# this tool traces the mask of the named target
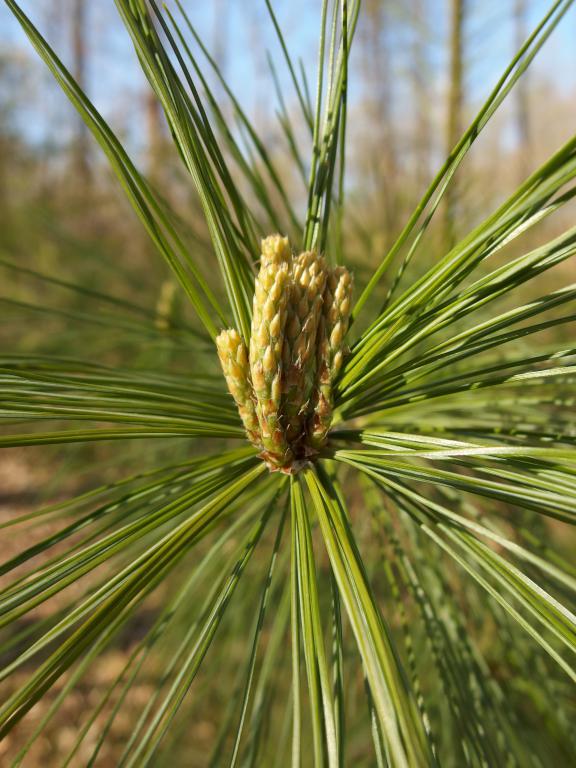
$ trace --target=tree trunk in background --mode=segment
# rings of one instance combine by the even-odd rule
[[[87,22],[87,5],[86,0],[72,0],[71,15],[72,72],[80,88],[86,92],[86,72],[87,48],[86,44]],[[84,185],[90,184],[91,177],[89,159],[89,143],[88,128],[79,116],[76,122],[76,134],[73,149],[73,168],[79,182]]]
[[[390,242],[398,221],[398,154],[397,137],[394,122],[394,94],[391,70],[393,59],[389,29],[393,26],[390,22],[390,0],[367,0],[364,7],[367,20],[364,64],[366,81],[369,85],[370,111],[369,126],[371,131],[376,130],[374,137],[376,141],[367,141],[366,173],[377,193],[378,204],[382,206],[384,217],[384,235],[386,243]]]
[[[460,136],[462,124],[463,92],[463,32],[465,13],[465,0],[450,0],[450,77],[448,87],[448,102],[446,128],[446,156],[452,151]],[[446,249],[451,248],[455,241],[456,234],[455,230],[456,212],[458,197],[457,181],[454,177],[446,191],[444,211],[444,245]]]
[[[146,84],[145,102],[144,106],[145,112],[145,119],[147,134],[147,174],[153,181],[158,181],[161,175],[162,165],[163,129],[163,112],[159,101],[155,93],[150,86]]]
[[[7,141],[4,136],[0,132],[0,215],[5,223],[8,214],[7,203],[6,175],[5,166],[5,156],[8,148],[7,145]]]
[[[411,43],[411,75],[413,92],[414,116],[413,150],[414,162],[414,174],[418,197],[430,183],[431,154],[432,145],[431,138],[433,131],[431,121],[431,106],[429,81],[432,68],[428,53],[428,43],[430,38],[428,21],[425,0],[412,0],[411,7],[414,19]]]
[[[524,180],[529,172],[530,164],[531,144],[529,110],[529,88],[528,71],[526,71],[516,84],[516,126],[518,145],[518,183]],[[526,37],[526,15],[527,9],[525,0],[515,0],[513,12],[514,36],[514,54],[518,51],[525,41]]]

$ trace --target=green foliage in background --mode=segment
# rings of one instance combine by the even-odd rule
[[[205,74],[222,75],[205,48],[199,62],[190,44],[201,41],[179,1],[174,12],[143,0],[115,0],[145,75],[161,104],[180,158],[193,182],[211,239],[208,254],[128,155],[125,148],[15,1],[5,1],[96,139],[195,318],[171,316],[170,290],[160,310],[28,270],[29,276],[79,292],[87,308],[63,316],[72,325],[96,323],[99,342],[77,343],[52,354],[3,350],[0,355],[2,447],[32,446],[53,462],[72,444],[79,478],[88,469],[88,486],[35,511],[0,522],[5,534],[15,530],[20,552],[0,563],[0,679],[8,692],[0,705],[0,738],[19,733],[34,705],[48,695],[50,702],[21,742],[14,765],[25,765],[33,747],[99,658],[128,636],[134,638],[112,681],[94,690],[64,764],[97,764],[124,711],[130,713],[130,733],[118,747],[117,765],[518,766],[570,765],[576,760],[573,727],[576,569],[563,552],[576,517],[574,402],[576,348],[561,340],[575,318],[576,284],[567,285],[568,261],[576,252],[576,227],[534,241],[550,219],[576,196],[576,137],[571,139],[472,230],[436,259],[427,258],[428,231],[448,185],[483,130],[565,14],[571,2],[557,1],[519,51],[441,168],[394,244],[363,283],[347,255],[352,229],[346,206],[345,155],[349,55],[360,12],[360,0],[323,1],[319,21],[319,63],[314,97],[267,0],[270,19],[290,74],[298,115],[279,107],[286,156],[302,188],[297,194],[223,78],[219,85],[232,108],[232,119]],[[218,365],[214,340],[221,328],[236,327],[248,343],[260,238],[277,231],[289,236],[297,249],[315,249],[357,273],[356,294],[346,360],[336,384],[334,426],[318,459],[293,476],[270,472],[249,444]],[[103,458],[125,474],[109,483],[98,479],[99,443],[111,446]],[[194,725],[204,719],[216,725],[211,737],[203,742]],[[50,533],[30,538],[33,524],[51,523]],[[54,483],[67,492],[70,470],[65,467]],[[92,300],[106,303],[108,311],[89,313]],[[149,683],[146,698],[134,696],[143,679]],[[562,283],[548,291],[544,276]]]

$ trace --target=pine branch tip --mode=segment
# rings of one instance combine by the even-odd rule
[[[314,251],[306,251],[293,258],[287,238],[277,234],[263,239],[261,264],[255,285],[249,351],[237,330],[221,331],[216,340],[218,352],[229,390],[234,398],[249,439],[261,450],[260,456],[271,470],[294,474],[317,457],[319,449],[325,444],[333,413],[333,384],[342,366],[344,349],[343,344],[349,325],[353,282],[351,273],[344,267],[328,268],[325,258]]]

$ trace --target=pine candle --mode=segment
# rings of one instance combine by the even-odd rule
[[[218,353],[228,388],[235,401],[249,440],[261,451],[260,455],[272,471],[296,472],[325,445],[332,418],[332,388],[343,362],[343,343],[348,328],[351,308],[352,276],[345,267],[329,269],[323,256],[307,250],[294,258],[287,238],[273,235],[262,240],[260,270],[256,280],[249,352],[239,333],[233,329],[222,331],[216,339]]]

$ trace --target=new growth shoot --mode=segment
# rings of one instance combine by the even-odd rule
[[[343,362],[344,340],[348,328],[351,308],[352,276],[345,267],[328,268],[323,256],[311,250],[294,257],[286,237],[272,235],[262,240],[260,270],[256,278],[249,350],[237,329],[223,330],[216,339],[217,349],[228,388],[236,403],[249,440],[261,451],[260,455],[272,471],[296,472],[315,456],[326,441],[332,418],[333,405],[332,388]]]

